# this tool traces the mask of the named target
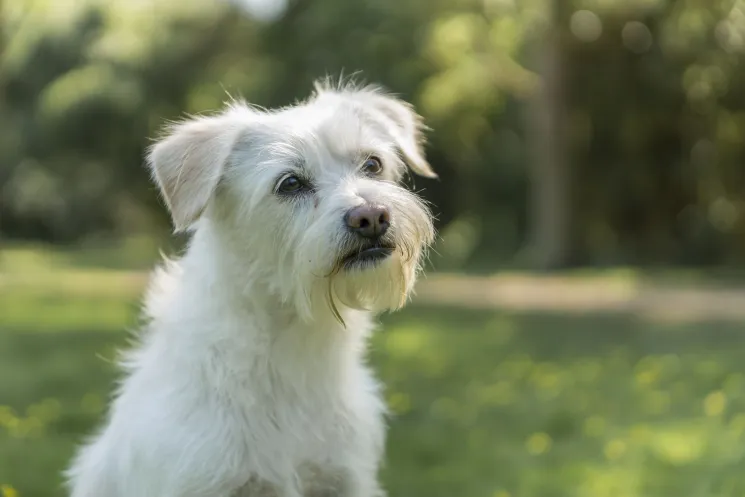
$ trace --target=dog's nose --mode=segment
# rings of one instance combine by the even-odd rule
[[[365,204],[360,206],[350,209],[345,216],[345,222],[350,231],[354,232],[365,238],[378,238],[384,235],[390,224],[390,212],[386,207],[378,205]]]

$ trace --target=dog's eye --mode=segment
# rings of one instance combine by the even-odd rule
[[[305,187],[298,177],[294,176],[290,176],[282,180],[278,188],[278,192],[287,194],[296,193],[300,191]]]
[[[362,171],[367,174],[373,175],[377,175],[381,173],[383,169],[381,162],[378,158],[373,156],[367,159],[364,163],[362,167]]]

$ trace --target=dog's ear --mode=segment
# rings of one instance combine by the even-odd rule
[[[378,91],[373,90],[357,92],[357,99],[384,121],[387,128],[396,142],[405,163],[416,173],[424,177],[435,178],[438,177],[425,158],[423,149],[424,141],[423,132],[425,128],[421,118],[415,111],[411,105],[401,100]]]
[[[153,177],[160,189],[172,217],[174,227],[177,232],[187,230],[200,216],[206,207],[217,186],[242,127],[234,112],[228,111],[216,116],[194,118],[171,126],[166,131],[165,137],[150,148],[147,159]]]

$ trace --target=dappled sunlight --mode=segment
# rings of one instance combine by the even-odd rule
[[[555,314],[553,332],[519,314],[435,311],[431,308],[417,308],[387,319],[388,325],[379,338],[388,348],[374,354],[393,393],[388,397],[396,407],[389,453],[391,463],[428,464],[420,453],[424,439],[434,436],[441,448],[436,458],[461,468],[450,467],[449,473],[466,476],[458,482],[464,494],[490,481],[496,491],[529,496],[537,483],[553,485],[555,495],[621,496],[680,495],[694,482],[708,485],[710,461],[739,468],[737,447],[742,444],[745,421],[738,411],[745,406],[745,392],[736,388],[742,381],[745,336],[730,335],[735,342],[704,343],[705,337],[679,333],[667,336],[666,342],[636,342],[628,322],[610,320],[597,326],[606,337],[587,343],[582,328],[592,326],[591,321],[577,321],[581,326],[574,328],[568,319]],[[449,495],[445,489],[433,491],[426,481],[396,485],[396,470],[386,472],[394,488],[407,488],[430,495]],[[558,332],[566,347],[550,351],[540,341]],[[535,468],[533,460],[548,459],[564,476]],[[449,360],[434,360],[447,369],[434,373],[421,366],[442,355]],[[703,341],[688,350],[689,340]],[[498,454],[504,454],[511,462],[505,463]],[[679,479],[680,471],[686,471],[686,479]],[[399,342],[401,351],[389,348]]]
[[[242,99],[259,107],[278,108],[306,95],[314,80],[324,77],[378,84],[412,105],[423,121],[423,150],[439,181],[407,176],[404,184],[431,205],[438,236],[409,308],[383,318],[369,345],[370,358],[391,414],[383,481],[391,497],[732,497],[745,495],[745,149],[745,0],[187,0],[0,0],[0,24],[5,38],[0,60],[0,373],[0,497],[63,497],[62,475],[75,447],[102,421],[118,376],[117,359],[142,325],[141,306],[150,271],[165,255],[179,257],[189,236],[172,236],[166,208],[142,163],[162,125]],[[249,167],[246,154],[232,154],[226,171]],[[311,188],[318,207],[324,188]]]
[[[662,461],[666,462],[675,466],[680,466],[690,464],[699,460],[704,454],[706,447],[707,438],[710,434],[696,426],[684,426],[670,429],[658,428],[653,432],[645,445],[652,451],[653,455]]]
[[[392,495],[464,496],[493,495],[545,495],[594,497],[683,495],[693,485],[711,485],[710,467],[728,468],[725,489],[743,489],[743,482],[734,477],[742,470],[745,427],[745,337],[736,325],[717,324],[717,340],[709,340],[706,324],[698,328],[670,323],[661,325],[611,314],[572,315],[433,307],[420,304],[383,319],[382,329],[374,336],[371,349],[373,362],[385,385],[385,395],[392,417],[384,479]],[[127,345],[127,331],[137,323],[137,298],[134,286],[126,292],[104,292],[104,286],[122,284],[120,270],[86,270],[56,257],[20,252],[12,256],[31,273],[46,274],[45,284],[19,286],[19,293],[2,291],[4,310],[0,319],[0,477],[23,497],[56,497],[55,483],[75,444],[102,418],[115,377],[117,349]],[[71,277],[78,290],[53,282]],[[730,497],[723,491],[712,491],[711,496]],[[50,288],[71,290],[51,292]]]

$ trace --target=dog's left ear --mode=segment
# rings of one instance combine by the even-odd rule
[[[425,158],[423,148],[424,140],[423,131],[425,127],[422,122],[422,118],[417,114],[411,105],[401,100],[378,91],[360,91],[355,95],[360,102],[375,113],[385,121],[387,127],[393,136],[406,164],[416,173],[424,177],[435,178],[438,177]]]
[[[147,160],[154,179],[160,189],[172,217],[174,227],[177,232],[187,230],[202,214],[213,194],[224,171],[226,163],[238,138],[243,123],[235,117],[230,110],[220,115],[196,118],[171,126],[163,139],[150,148]]]

